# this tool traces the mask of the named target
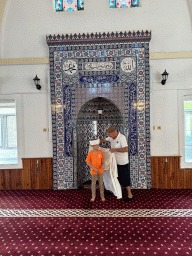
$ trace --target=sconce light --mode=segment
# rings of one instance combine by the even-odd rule
[[[41,85],[39,83],[40,80],[37,76],[36,74],[36,77],[33,79],[37,89],[40,90],[41,89]]]
[[[168,78],[169,73],[166,72],[166,68],[165,71],[160,75],[162,75],[162,79],[161,84],[164,85],[165,85],[166,81]]]

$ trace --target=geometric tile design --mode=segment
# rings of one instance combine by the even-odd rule
[[[84,34],[86,33],[78,34],[70,34],[46,35],[46,40],[49,46],[50,45],[59,45],[61,49],[59,50],[65,50],[65,44],[73,42],[74,44],[78,42],[83,42],[85,46],[87,41],[88,42],[96,42],[104,40],[106,42],[111,42],[119,40],[121,42],[125,40],[126,41],[132,41],[136,42],[145,41],[150,41],[151,37],[151,31],[146,30],[146,31],[141,30],[143,31],[134,31],[106,32],[102,32],[90,33]]]
[[[22,210],[5,210],[0,209],[0,217],[55,217],[108,217],[192,217],[192,209],[132,209],[110,210],[99,210],[79,209],[45,209],[39,210],[41,209],[26,210],[28,209]]]
[[[151,188],[150,143],[150,110],[149,106],[150,100],[149,77],[149,42],[151,38],[151,31],[142,31],[132,32],[128,31],[126,32],[120,32],[81,34],[73,34],[47,35],[47,43],[49,46],[50,68],[51,95],[52,111],[53,141],[53,169],[54,189],[58,189],[77,188],[82,182],[79,171],[81,163],[79,161],[78,152],[83,150],[85,156],[85,148],[78,143],[78,115],[87,102],[99,98],[103,98],[110,101],[119,109],[123,124],[120,128],[127,137],[129,145],[129,150],[131,173],[132,188]],[[91,128],[86,128],[87,134],[92,134]],[[110,117],[106,122],[110,123]]]
[[[115,126],[118,131],[124,132],[123,125],[123,119],[120,111],[115,104],[105,98],[101,97],[97,97],[90,100],[85,103],[81,108],[78,114],[77,119],[76,128],[77,126],[77,142],[78,146],[77,150],[78,170],[78,186],[91,179],[90,170],[85,161],[88,153],[89,145],[89,140],[96,138],[103,138],[107,136],[106,131],[109,126]],[[101,145],[103,147],[110,147],[110,143],[106,143]],[[98,109],[102,109],[102,115],[98,114]]]

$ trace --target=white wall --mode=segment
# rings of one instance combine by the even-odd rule
[[[9,94],[7,93],[16,94],[22,93],[21,94],[29,93],[34,94],[38,93],[39,94],[48,92],[48,76],[49,64],[40,64],[38,65],[16,65],[0,66],[0,75],[1,79],[0,82],[0,86],[2,86],[1,90],[3,94]],[[35,86],[34,83],[33,79],[36,75],[36,73],[41,80],[40,82],[42,85],[42,89],[38,91]]]
[[[25,95],[24,96],[23,103],[25,107],[24,108],[23,113],[24,111],[24,119],[25,141],[25,156],[26,158],[35,157],[51,157],[52,155],[52,144],[49,140],[49,135],[47,130],[47,132],[43,132],[44,128],[48,129],[49,124],[48,123],[48,110],[47,95],[45,94],[27,94]]]
[[[141,7],[129,9],[115,9],[113,10],[108,8],[108,0],[85,0],[85,10],[77,12],[66,12],[58,13],[54,12],[53,1],[25,0],[7,0],[0,36],[0,58],[19,58],[48,57],[48,47],[46,43],[46,34],[69,33],[96,32],[139,30],[152,30],[152,38],[150,44],[150,53],[165,52],[169,52],[192,51],[192,43],[191,22],[187,2],[183,0],[174,0],[170,1],[164,0],[141,0]],[[152,130],[151,145],[151,155],[171,155],[180,154],[178,147],[178,129],[177,106],[177,90],[183,90],[188,88],[192,88],[192,59],[166,59],[162,60],[150,60],[151,72],[151,126],[161,126],[162,130]],[[47,76],[48,64],[41,64],[37,65],[18,65],[0,66],[0,82],[1,94],[19,94],[23,95],[23,108],[25,148],[23,157],[47,157],[52,156],[52,147],[51,143],[48,139],[48,133],[42,132],[42,128],[48,128],[47,97],[48,93],[48,89],[47,85],[48,81]],[[42,91],[37,91],[32,80],[36,74],[41,78]],[[161,74],[166,68],[169,75],[168,82],[164,86],[160,84]]]
[[[150,60],[151,72],[151,82],[150,80],[151,90],[151,155],[162,156],[166,156],[181,155],[179,144],[178,105],[178,91],[183,91],[187,89],[192,89],[192,59],[168,59],[164,60]],[[165,68],[169,74],[168,80],[165,85],[161,85],[161,73],[163,73]],[[157,126],[161,126],[161,130],[157,130]],[[153,130],[153,126],[155,126],[155,130]]]
[[[0,86],[2,86],[1,91],[1,98],[8,95],[14,98],[20,95],[22,99],[22,111],[18,111],[19,119],[17,120],[23,120],[22,123],[23,128],[22,137],[23,141],[22,145],[23,149],[21,157],[23,158],[38,157],[52,157],[52,143],[49,139],[49,112],[50,107],[48,98],[49,96],[48,80],[49,70],[49,64],[43,64],[39,65],[18,65],[0,66]],[[33,79],[36,74],[41,78],[40,83],[42,87],[42,90],[37,90],[34,84]],[[45,133],[43,130],[44,128],[48,130]]]
[[[151,93],[152,97],[151,104],[151,115],[153,115],[151,125],[151,150],[152,154],[164,156],[174,155],[178,155],[178,129],[177,125],[178,121],[177,112],[177,90],[167,90],[166,92],[162,91],[154,91]],[[159,125],[162,129],[157,129]],[[156,128],[153,130],[153,126]]]
[[[150,52],[157,52],[192,51],[192,38],[189,14],[186,1],[182,0],[174,0],[170,1],[164,0],[140,0],[142,7],[138,8],[122,9],[108,9],[108,0],[85,0],[85,10],[77,12],[69,12],[55,13],[53,6],[54,0],[41,1],[37,0],[7,0],[6,10],[2,24],[2,34],[3,36],[1,46],[1,58],[34,57],[43,57],[48,56],[48,49],[45,38],[45,34],[64,33],[99,32],[114,31],[137,30],[152,30],[152,38],[150,46]]]

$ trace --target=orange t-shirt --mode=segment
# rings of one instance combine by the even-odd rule
[[[100,150],[99,149],[97,153],[95,153],[92,151],[89,152],[87,158],[86,157],[86,162],[89,163],[97,169],[98,169],[99,172],[97,173],[92,169],[94,168],[89,168],[91,169],[91,173],[92,175],[94,174],[98,174],[103,173],[102,162],[104,158],[103,157],[102,151]]]

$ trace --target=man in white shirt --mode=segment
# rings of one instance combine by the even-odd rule
[[[126,188],[128,193],[128,197],[129,198],[125,199],[129,201],[133,199],[133,196],[131,192],[130,181],[130,171],[129,167],[128,150],[128,146],[127,141],[125,136],[119,132],[118,133],[114,127],[109,127],[107,130],[108,137],[105,139],[100,139],[100,143],[107,142],[108,140],[111,144],[111,147],[110,152],[114,153],[116,158],[117,165],[118,171],[118,179],[121,186]]]

